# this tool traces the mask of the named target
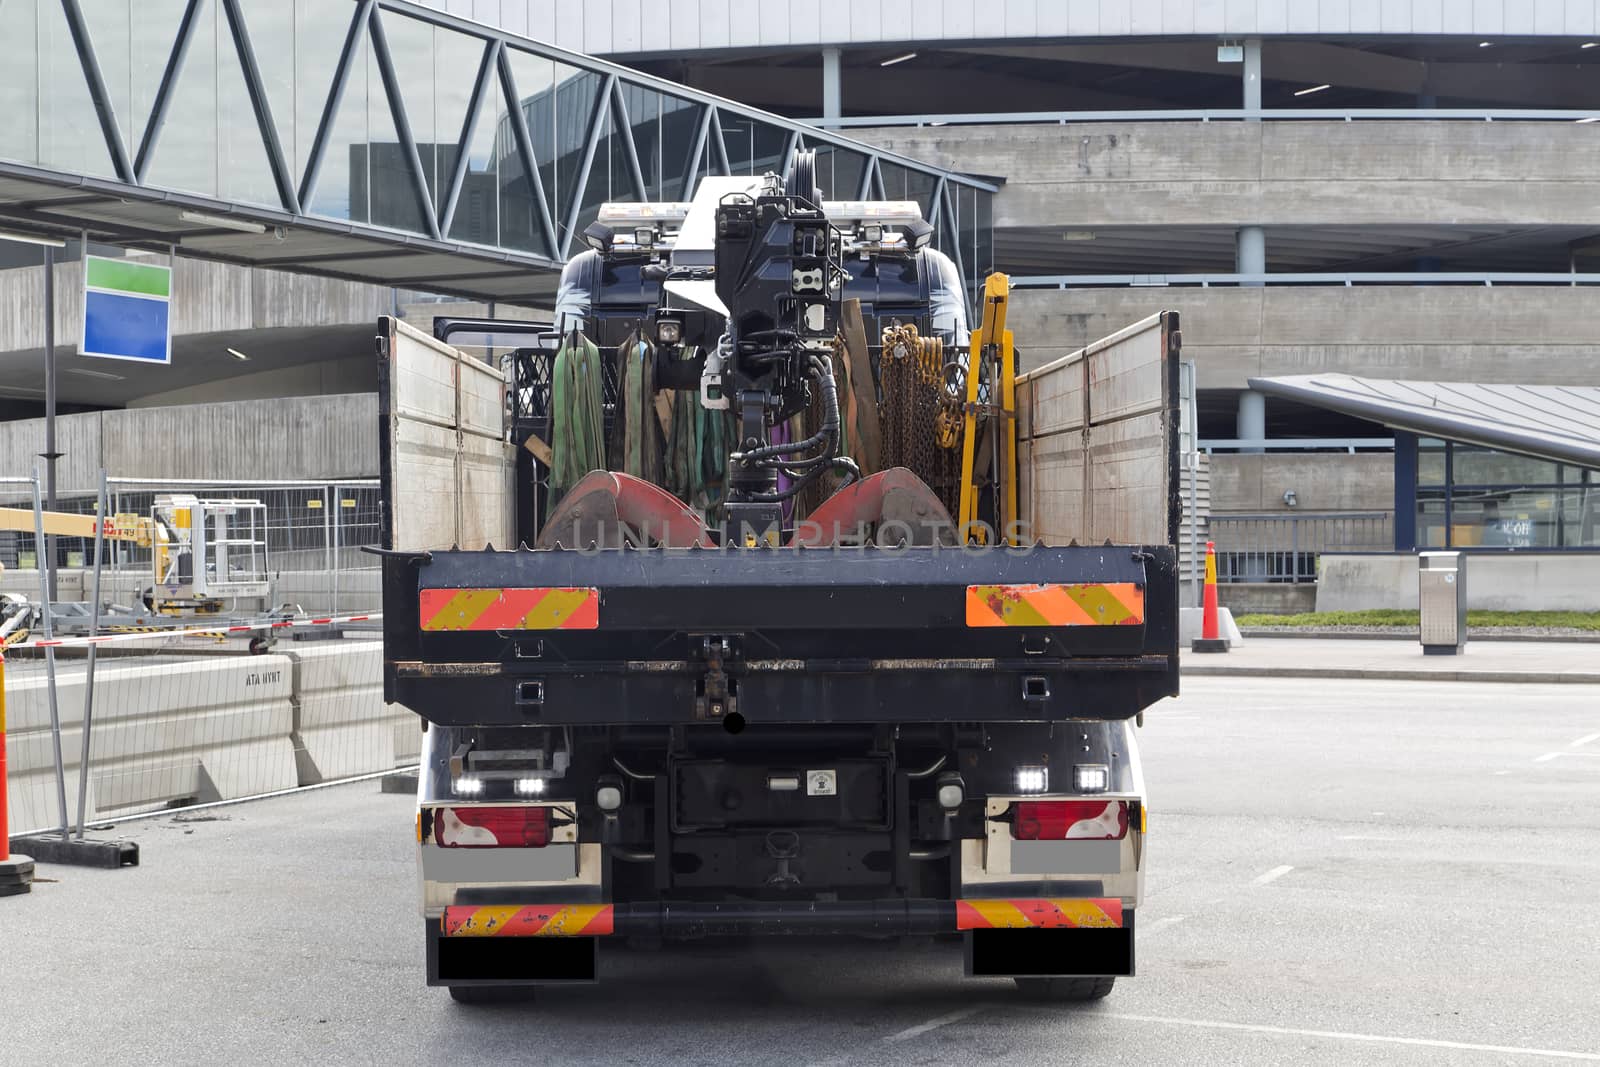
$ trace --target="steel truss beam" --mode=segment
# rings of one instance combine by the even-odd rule
[[[781,166],[787,167],[802,147],[835,148],[865,160],[858,196],[882,195],[884,161],[937,178],[932,223],[954,228],[953,190],[959,185],[994,192],[993,186],[857,142],[837,133],[743,107],[695,89],[525,39],[404,0],[355,0],[329,84],[299,86],[299,91],[321,95],[320,108],[300,174],[285,146],[244,6],[239,0],[186,1],[142,132],[133,114],[118,114],[95,51],[126,45],[126,40],[94,40],[80,0],[58,0],[118,184],[144,191],[158,151],[190,55],[205,17],[224,18],[281,210],[255,205],[236,209],[277,225],[370,224],[370,219],[341,219],[310,215],[351,79],[365,76],[363,55],[368,48],[378,73],[420,221],[414,238],[375,227],[369,239],[392,244],[420,239],[448,243],[470,168],[471,140],[488,107],[504,104],[509,148],[522,168],[543,240],[533,257],[559,262],[571,251],[603,136],[622,139],[608,144],[623,173],[611,195],[621,198],[625,184],[639,200],[655,195],[659,183],[675,181],[680,164],[686,190],[698,174],[732,174],[724,124],[734,117],[784,133]],[[401,18],[466,36],[483,44],[449,174],[437,175],[438,190],[431,187],[401,88],[412,72],[399,68],[384,23]],[[587,114],[572,188],[546,189],[538,158],[513,70],[512,49],[604,80]],[[687,159],[680,139],[668,146],[664,120],[651,129],[662,148],[646,174],[625,89],[630,86],[699,108],[693,123],[676,124],[677,136],[693,136]],[[148,230],[96,222],[88,229],[140,242],[155,239]],[[150,194],[175,205],[194,198],[182,191],[151,188]],[[323,260],[383,258],[386,252],[333,253]],[[81,229],[86,223],[61,215],[58,224]],[[88,176],[57,175],[83,184]],[[56,218],[40,214],[34,217],[57,226]],[[966,258],[952,238],[958,263]],[[283,266],[303,261],[284,256]]]

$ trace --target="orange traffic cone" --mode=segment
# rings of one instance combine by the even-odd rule
[[[1229,651],[1229,641],[1220,636],[1217,584],[1214,542],[1207,541],[1206,545],[1205,568],[1205,578],[1203,596],[1202,635],[1191,643],[1191,651],[1198,653],[1224,653]]]
[[[7,792],[5,742],[6,723],[5,710],[5,662],[3,650],[0,650],[0,896],[17,895],[30,892],[34,873],[34,864],[31,858],[10,852],[9,833],[7,818]]]

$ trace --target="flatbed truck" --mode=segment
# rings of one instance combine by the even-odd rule
[[[860,936],[863,954],[893,935],[962,938],[967,976],[1010,976],[1025,993],[1071,1000],[1100,998],[1135,969],[1134,935],[1147,865],[1148,800],[1135,733],[1145,708],[1177,692],[1177,315],[1162,312],[1016,378],[1013,405],[965,405],[1001,422],[1014,416],[1014,531],[890,533],[897,507],[929,519],[928,497],[902,468],[860,478],[832,453],[822,465],[847,486],[811,514],[832,525],[808,536],[798,510],[772,507],[753,467],[777,419],[834,386],[815,357],[802,387],[783,375],[840,332],[839,308],[854,299],[869,337],[909,323],[946,340],[949,366],[974,372],[1002,337],[972,337],[915,205],[825,203],[789,178],[706,179],[693,205],[609,205],[588,235],[593,251],[568,263],[550,342],[496,366],[391,317],[379,321],[385,696],[416,713],[425,732],[416,817],[427,981],[468,1002],[525,997],[541,985],[597,981],[617,944],[756,936]],[[539,453],[552,427],[549,348],[579,331],[602,346],[654,339],[657,378],[729,403],[738,428],[723,507],[710,516],[641,479],[596,471],[555,501]]]

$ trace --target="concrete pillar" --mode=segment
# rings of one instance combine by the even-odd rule
[[[1241,274],[1266,274],[1266,254],[1264,230],[1259,226],[1241,226],[1236,233],[1236,255],[1235,272]],[[1262,282],[1243,282],[1244,286],[1261,286]]]
[[[822,114],[824,119],[839,119],[842,115],[841,49],[834,47],[822,49],[823,67],[822,87],[823,105]]]
[[[1243,440],[1262,440],[1266,438],[1265,395],[1253,390],[1247,390],[1240,393],[1236,422],[1236,438]],[[1260,447],[1246,447],[1241,450],[1246,453],[1261,453],[1265,450]]]
[[[1251,38],[1244,41],[1243,48],[1243,100],[1242,107],[1247,110],[1259,110],[1262,105],[1261,56],[1262,43],[1260,39]]]

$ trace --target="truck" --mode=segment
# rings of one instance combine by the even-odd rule
[[[686,939],[859,936],[862,953],[901,937],[960,938],[966,977],[1010,977],[1025,995],[1070,1000],[1100,999],[1135,968],[1134,936],[1146,867],[1147,796],[1135,734],[1149,705],[1178,692],[1178,318],[1164,311],[1018,376],[1003,276],[990,277],[972,330],[963,286],[916,202],[825,202],[802,153],[785,175],[703,178],[690,204],[607,204],[563,273],[551,323],[436,320],[432,336],[391,317],[379,320],[384,698],[417,714],[424,736],[415,817],[428,983],[467,1003],[526,998],[543,985],[598,982],[609,953]],[[637,445],[680,416],[699,420],[702,461],[722,468],[716,491],[689,501],[636,473]],[[942,475],[871,462],[862,441],[877,403],[883,448],[912,411],[941,424]],[[895,408],[906,344],[932,359],[929,403]],[[510,335],[520,347],[497,364],[449,343],[464,329]],[[608,463],[562,485],[558,472],[598,439]]]

